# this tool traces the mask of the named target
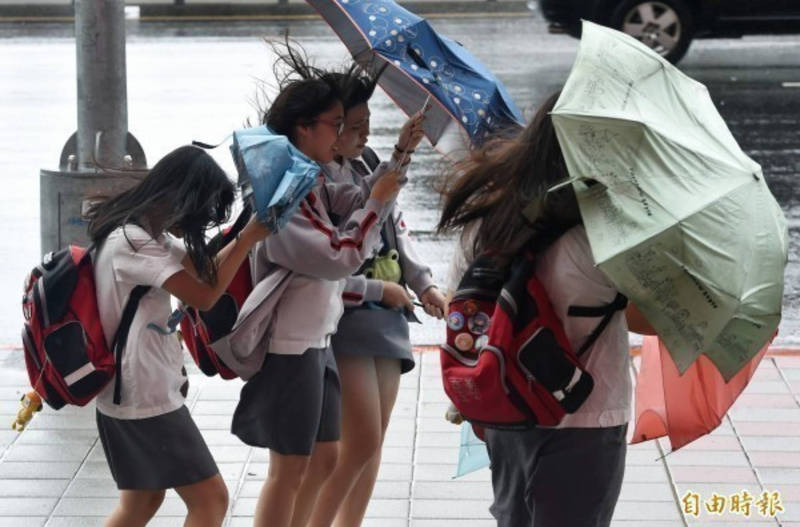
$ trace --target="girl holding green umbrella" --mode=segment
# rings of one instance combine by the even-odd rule
[[[461,241],[464,264],[476,255],[491,251],[499,267],[506,267],[523,249],[532,249],[537,256],[536,275],[544,285],[574,349],[578,349],[597,324],[595,320],[567,316],[569,305],[605,305],[615,300],[617,289],[595,266],[572,186],[548,193],[549,188],[569,177],[549,114],[559,96],[555,94],[541,106],[530,124],[513,139],[497,140],[472,153],[471,157],[453,167],[444,187],[444,204],[439,230],[465,229]],[[491,511],[501,527],[535,526],[608,527],[620,492],[625,463],[627,425],[631,412],[632,389],[629,371],[628,330],[650,334],[651,328],[631,304],[625,313],[617,313],[591,347],[580,357],[584,367],[594,378],[595,386],[589,398],[575,413],[567,415],[556,428],[535,427],[525,430],[486,429],[486,440],[491,460],[494,501]],[[460,277],[463,268],[454,273]]]

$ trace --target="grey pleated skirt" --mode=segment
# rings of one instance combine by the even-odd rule
[[[283,455],[311,455],[316,442],[329,442],[339,440],[341,433],[341,392],[338,373],[332,351],[328,348],[310,348],[300,355],[267,354],[261,370],[247,381],[242,388],[239,402],[233,416],[231,431],[247,445],[270,449]]]
[[[331,345],[335,354],[348,354],[398,359],[401,363],[401,372],[406,373],[414,368],[415,363],[411,349],[408,321],[403,313],[393,309],[364,307],[346,310],[341,318],[336,332],[331,339]]]
[[[119,490],[161,490],[193,484],[218,474],[219,470],[200,432],[186,407],[182,406],[178,409],[163,415],[141,419],[118,419],[96,412],[96,417],[100,440],[113,477]]]

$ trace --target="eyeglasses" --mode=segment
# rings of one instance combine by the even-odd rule
[[[335,128],[337,132],[337,136],[343,132],[345,125],[344,121],[335,121],[319,118],[315,118],[313,122],[320,122],[326,124]]]

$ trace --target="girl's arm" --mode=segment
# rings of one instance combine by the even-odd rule
[[[409,230],[403,219],[402,212],[395,207],[391,221],[393,221],[396,235],[396,243],[400,258],[399,262],[401,266],[404,279],[411,289],[421,298],[424,293],[430,288],[436,286],[433,281],[431,269],[421,260],[416,251],[409,235]]]
[[[398,173],[390,171],[375,184],[365,205],[353,213],[336,228],[328,218],[318,213],[315,207],[317,196],[313,193],[301,203],[299,211],[292,216],[280,233],[269,237],[260,249],[267,260],[298,273],[327,280],[339,280],[351,276],[372,253],[380,238],[380,226],[390,210],[400,186]],[[332,204],[337,201],[336,189],[349,193],[351,185],[336,185],[327,189],[335,192],[330,196]]]
[[[409,234],[409,230],[403,219],[402,212],[395,207],[392,219],[396,235],[397,248],[400,256],[400,263],[405,280],[420,300],[426,313],[431,316],[442,319],[447,309],[447,302],[444,296],[433,281],[431,269],[419,258]]]
[[[345,307],[357,307],[368,301],[378,302],[389,308],[406,308],[413,312],[414,305],[405,288],[396,283],[373,279],[369,279],[362,275],[354,275],[346,279],[346,284],[342,296]]]
[[[384,282],[381,280],[365,278],[367,277],[361,274],[347,277],[345,281],[345,287],[342,294],[342,297],[345,307],[359,307],[365,302],[379,302],[383,299]]]
[[[233,240],[218,253],[216,259],[218,268],[216,283],[212,285],[198,278],[190,259],[186,257],[183,262],[185,269],[174,274],[165,281],[162,287],[185,304],[201,310],[208,310],[217,302],[229,285],[238,270],[246,258],[253,245],[270,234],[267,228],[257,221],[255,215],[243,229],[238,238]]]
[[[327,197],[324,201],[326,208],[337,215],[344,218],[348,217],[356,210],[363,207],[365,203],[369,198],[374,187],[385,175],[391,178],[395,176],[388,162],[381,162],[371,173],[365,176],[355,175],[359,183],[339,182],[328,180],[324,183],[325,188],[320,191]],[[400,167],[398,177],[404,181],[407,167]]]

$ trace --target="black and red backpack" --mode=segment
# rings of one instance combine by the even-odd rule
[[[203,311],[181,304],[179,308],[184,314],[180,324],[182,339],[194,361],[202,372],[208,376],[220,375],[223,379],[232,379],[238,377],[216,354],[210,344],[230,333],[238,317],[239,311],[253,288],[249,259],[246,259],[237,271],[229,286],[214,306],[209,311]],[[216,252],[227,245],[245,226],[251,215],[251,208],[247,205],[233,225],[213,238],[209,243],[211,250]]]
[[[92,248],[70,247],[45,255],[41,264],[34,268],[25,280],[22,304],[24,319],[22,337],[25,360],[31,386],[49,406],[57,410],[67,404],[84,406],[92,399],[116,376],[114,399],[115,404],[120,404],[121,382],[118,373],[130,326],[141,298],[151,288],[137,285],[132,291],[125,307],[111,347],[107,344],[100,321],[92,261]]]
[[[506,270],[498,269],[489,255],[481,255],[471,264],[462,278],[449,306],[447,322],[447,342],[441,346],[440,357],[445,392],[464,418],[479,427],[514,429],[557,425],[565,415],[576,411],[590,395],[594,385],[591,375],[582,368],[579,357],[589,349],[608,324],[615,313],[626,306],[628,300],[620,293],[612,303],[597,307],[570,306],[568,316],[598,317],[602,320],[577,352],[572,349],[561,322],[554,311],[546,291],[534,273],[534,258],[527,253]]]

